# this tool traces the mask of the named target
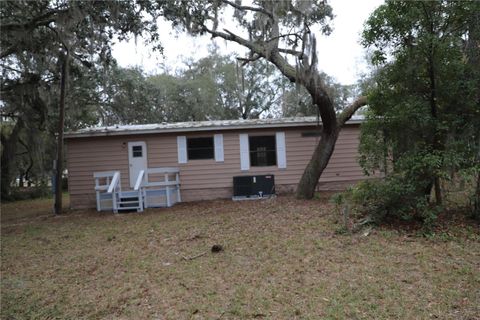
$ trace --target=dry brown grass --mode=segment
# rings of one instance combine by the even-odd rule
[[[480,312],[480,234],[478,227],[451,227],[431,239],[388,229],[377,229],[368,236],[336,234],[339,226],[332,207],[324,201],[299,201],[285,196],[273,200],[234,202],[228,200],[181,204],[169,209],[148,210],[144,213],[116,215],[91,211],[74,211],[62,217],[49,216],[51,205],[15,203],[2,206],[1,296],[2,318],[27,318],[184,319],[436,319],[478,319]],[[216,254],[209,253],[192,260],[183,259],[209,250],[214,243],[224,245],[224,251]],[[15,220],[14,208],[23,208],[22,216]]]

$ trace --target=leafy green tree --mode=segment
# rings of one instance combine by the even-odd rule
[[[157,93],[151,105],[164,116],[163,121],[194,121],[224,119],[246,119],[275,114],[281,95],[281,87],[284,81],[283,77],[271,66],[267,66],[261,60],[244,66],[232,56],[222,56],[212,51],[209,56],[196,61],[188,60],[184,62],[186,67],[173,74],[164,74],[149,76],[147,81],[154,86]]]
[[[105,70],[106,74],[102,76],[97,85],[102,90],[101,99],[94,107],[93,112],[98,112],[98,119],[102,125],[129,124],[138,124],[164,121],[161,110],[157,109],[154,103],[155,95],[157,94],[156,89],[148,80],[148,78],[140,68],[122,68],[114,64]]]
[[[433,188],[437,205],[442,204],[443,193],[440,181],[448,178],[450,173],[479,167],[475,157],[479,149],[480,127],[478,122],[480,109],[478,90],[480,86],[478,67],[473,63],[467,63],[466,43],[472,41],[472,19],[480,10],[480,2],[465,2],[439,1],[420,2],[402,1],[388,1],[374,12],[367,21],[363,37],[364,45],[373,48],[372,63],[380,68],[374,79],[374,84],[369,96],[369,109],[366,123],[362,126],[361,149],[361,164],[368,173],[379,170],[387,175],[383,190],[388,189],[393,198],[402,199],[393,210],[383,207],[383,212],[401,211],[398,207],[409,207],[411,212],[426,212],[425,201],[430,202],[430,193]]]
[[[243,63],[241,58],[237,63],[236,68],[236,93],[238,101],[235,105],[237,111],[238,117],[243,119],[258,118],[261,116],[268,117],[272,117],[278,115],[282,111],[277,108],[281,103],[282,95],[286,88],[291,86],[288,80],[284,78],[277,69],[265,60],[258,60],[247,63]]]
[[[2,161],[1,172],[1,183],[2,199],[8,199],[10,196],[10,185],[20,170],[30,174],[30,164],[26,167],[20,164],[25,164],[25,160],[20,162],[16,155],[21,154],[23,159],[27,156],[32,159],[36,159],[36,142],[41,142],[39,132],[46,128],[48,121],[48,106],[45,100],[45,93],[48,88],[37,74],[33,73],[26,73],[22,79],[15,79],[9,78],[11,71],[4,68],[1,86],[2,99],[1,114],[3,120],[1,126]],[[40,161],[36,163],[41,166],[43,161]],[[30,66],[34,69],[38,66]]]

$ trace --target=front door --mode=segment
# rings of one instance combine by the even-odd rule
[[[129,169],[130,187],[132,188],[135,186],[136,180],[141,169],[142,170],[147,169],[147,154],[146,143],[142,141],[138,142],[128,142],[129,164]]]

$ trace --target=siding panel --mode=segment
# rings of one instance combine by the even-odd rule
[[[128,142],[133,141],[145,141],[147,145],[149,167],[178,167],[180,171],[181,188],[183,192],[182,197],[185,201],[212,198],[216,196],[223,197],[232,195],[232,177],[237,175],[274,174],[277,186],[281,189],[290,190],[297,184],[318,142],[319,137],[302,137],[301,132],[313,130],[310,128],[283,128],[277,131],[269,129],[243,130],[222,131],[223,141],[224,162],[216,162],[215,159],[186,161],[188,163],[178,163],[177,144],[177,135],[184,135],[188,137],[211,136],[218,132],[212,132],[168,134],[151,134],[147,135],[99,137],[67,139],[67,165],[69,172],[69,188],[71,195],[73,207],[95,207],[94,183],[93,172],[119,170],[121,174],[121,183],[124,190],[129,189]],[[251,167],[246,171],[240,171],[240,143],[239,134],[244,133],[252,134],[273,135],[279,131],[285,132],[286,159],[287,169],[279,169],[275,166],[263,167]],[[332,157],[320,180],[320,186],[340,185],[344,182],[355,181],[365,178],[357,162],[357,153],[359,133],[359,125],[349,125],[342,130]],[[208,194],[207,191],[217,190]]]

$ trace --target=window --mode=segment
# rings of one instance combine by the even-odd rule
[[[251,166],[275,166],[277,161],[276,156],[276,149],[275,136],[249,136],[249,142],[250,162]]]
[[[187,138],[187,152],[189,160],[206,159],[214,159],[214,144],[213,137],[207,137],[203,138]]]
[[[134,146],[133,145],[132,150],[133,157],[142,157],[142,146]]]

